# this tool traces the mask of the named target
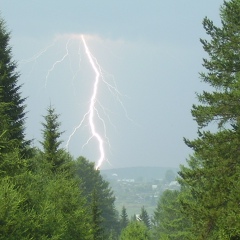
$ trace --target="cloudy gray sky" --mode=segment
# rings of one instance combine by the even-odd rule
[[[199,92],[205,87],[198,78],[198,72],[202,70],[202,59],[205,55],[198,38],[206,38],[201,22],[206,15],[219,25],[219,10],[222,0],[120,0],[91,0],[48,1],[32,0],[0,0],[1,15],[5,20],[12,37],[11,42],[14,59],[18,62],[19,70],[21,74],[20,83],[24,84],[22,90],[23,97],[27,96],[27,117],[26,128],[27,137],[35,139],[34,144],[38,146],[41,139],[41,122],[50,103],[54,106],[60,115],[61,127],[64,132],[62,136],[65,145],[75,126],[79,124],[88,109],[94,81],[94,73],[89,64],[79,35],[85,34],[88,47],[97,60],[102,69],[105,81],[116,87],[122,95],[117,95],[109,91],[107,85],[100,81],[96,107],[101,118],[105,121],[106,131],[106,137],[102,120],[95,120],[97,129],[104,139],[104,145],[107,159],[101,168],[111,168],[135,166],[153,166],[176,167],[180,164],[184,163],[190,152],[183,142],[183,137],[192,138],[196,136],[197,127],[190,114],[191,105],[196,102],[195,92]],[[70,140],[69,151],[75,156],[83,155],[93,162],[98,161],[99,153],[95,140],[91,139],[88,145],[82,148],[91,135],[87,120]]]

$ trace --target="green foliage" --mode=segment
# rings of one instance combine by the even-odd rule
[[[1,178],[0,181],[0,235],[0,239],[20,239],[18,238],[22,236],[22,217],[24,217],[24,213],[21,207],[22,202],[25,200],[23,195],[19,193],[12,181],[9,180],[11,179],[5,178]]]
[[[8,142],[5,136],[7,131],[6,130],[2,130],[1,132],[0,139],[0,153],[3,154],[7,152],[8,152],[11,147],[9,146],[11,146],[11,142]]]
[[[93,190],[92,197],[91,211],[92,221],[92,229],[93,239],[96,240],[100,240],[104,239],[104,230],[102,226],[102,220],[103,220],[101,216],[102,214],[102,212],[99,207],[99,203],[100,199],[98,199],[97,191],[95,187]]]
[[[48,115],[44,116],[45,121],[46,122],[42,123],[43,127],[43,140],[41,143],[43,147],[43,156],[45,159],[51,166],[53,172],[59,171],[66,161],[66,153],[64,157],[64,150],[59,148],[62,142],[63,141],[59,140],[59,139],[62,133],[59,128],[60,128],[60,122],[58,121],[59,115],[55,113],[55,109],[50,105],[50,106],[47,110],[47,114]]]
[[[239,54],[240,51],[239,46],[239,34],[240,30],[239,23],[239,0],[233,0],[228,2],[225,1],[221,10],[222,28],[214,26],[213,22],[206,17],[203,22],[203,25],[207,33],[210,37],[212,41],[201,40],[204,50],[209,54],[209,59],[204,59],[203,67],[204,66],[208,72],[200,74],[202,80],[215,89],[212,93],[204,91],[202,94],[197,94],[199,101],[202,105],[193,105],[192,113],[200,128],[206,126],[213,121],[217,123],[220,128],[228,123],[236,123],[239,115],[238,101],[239,93],[239,61],[240,63]]]
[[[12,177],[16,176],[20,174],[26,170],[25,168],[28,164],[27,161],[29,160],[22,159],[18,149],[14,150],[12,150],[12,152],[5,154],[0,154],[0,173],[2,178],[7,177]]]
[[[208,59],[203,59],[203,65],[207,71],[200,74],[201,79],[210,86],[214,90],[211,92],[203,91],[203,93],[197,95],[199,101],[199,105],[193,105],[192,114],[198,125],[198,138],[194,140],[190,140],[184,139],[186,144],[193,149],[194,153],[188,160],[188,167],[182,166],[179,173],[180,177],[179,181],[186,191],[187,194],[180,198],[181,204],[187,217],[192,221],[192,230],[196,235],[196,239],[236,239],[240,238],[239,217],[239,181],[240,163],[239,158],[240,128],[240,110],[239,106],[240,88],[240,50],[239,46],[240,40],[240,20],[239,16],[240,6],[240,0],[233,0],[229,1],[225,1],[221,9],[221,13],[222,27],[217,27],[206,17],[203,22],[204,27],[211,40],[201,40],[204,49],[208,55]],[[213,131],[204,131],[204,128],[210,126],[211,123],[217,123],[217,128]]]
[[[90,231],[91,225],[91,221],[88,208],[86,206],[86,200],[79,188],[80,181],[76,178],[69,178],[69,175],[64,173],[52,174],[50,169],[46,170],[48,165],[44,165],[42,171],[30,172],[27,166],[22,173],[11,178],[6,177],[2,179],[3,183],[7,182],[11,186],[0,191],[5,196],[0,199],[6,203],[1,202],[0,211],[0,218],[3,216],[1,221],[2,227],[7,234],[3,235],[3,239],[9,239],[7,230],[12,231],[13,239],[85,239],[91,239],[92,235]],[[7,210],[6,215],[1,213]],[[17,196],[15,200],[10,200],[16,196]],[[6,188],[4,184],[0,185]],[[38,166],[38,170],[42,167]]]
[[[11,59],[11,50],[8,45],[9,39],[9,33],[6,31],[4,22],[0,18],[0,137],[0,239],[8,239],[12,240],[19,239],[40,239],[71,240],[76,239],[80,240],[107,239],[103,234],[101,238],[98,229],[107,229],[106,225],[112,223],[109,232],[109,236],[113,236],[112,226],[116,223],[116,213],[114,207],[114,198],[112,193],[108,186],[107,182],[103,181],[98,171],[90,173],[87,177],[93,177],[95,185],[98,189],[97,191],[89,190],[93,195],[83,196],[87,189],[81,190],[81,186],[87,187],[88,180],[83,177],[84,183],[82,184],[80,178],[76,176],[76,169],[78,165],[73,163],[73,159],[70,155],[60,148],[61,141],[58,140],[61,135],[59,128],[58,116],[50,105],[47,115],[46,114],[43,132],[43,152],[37,149],[30,149],[29,142],[24,139],[25,99],[21,97],[19,92],[22,87],[17,85],[18,75],[15,71],[17,66]],[[90,199],[92,200],[90,204],[86,201]],[[101,218],[105,221],[103,224]],[[100,203],[103,199],[104,203]]]
[[[104,235],[106,235],[106,239],[112,231],[117,233],[119,228],[117,211],[116,211],[114,203],[115,202],[115,198],[112,191],[109,186],[109,183],[105,181],[101,175],[99,170],[95,170],[94,163],[89,162],[89,161],[82,157],[79,157],[75,162],[78,176],[80,177],[82,183],[81,188],[83,193],[86,197],[89,204],[93,203],[93,197],[95,195],[98,202],[96,203],[101,214],[101,227],[104,231]],[[94,191],[94,195],[93,194]]]
[[[5,145],[6,141],[5,134],[8,133],[6,129],[0,137],[0,145],[3,151],[0,154],[0,171],[1,175],[0,182],[0,239],[70,239],[92,239],[91,226],[91,219],[85,198],[82,194],[79,188],[80,180],[74,176],[72,168],[65,168],[64,171],[53,171],[52,164],[49,164],[48,158],[38,150],[31,151],[35,156],[31,159],[25,160],[19,149],[9,143],[9,145]],[[70,163],[70,156],[66,154],[61,154],[61,159],[66,162]],[[54,156],[57,160],[60,155],[58,151]]]
[[[121,211],[120,218],[120,231],[122,231],[125,227],[126,229],[126,227],[129,223],[128,215],[126,210],[125,206],[123,206]]]
[[[156,239],[182,240],[189,239],[195,239],[191,236],[190,229],[190,222],[188,218],[182,213],[183,209],[182,210],[181,204],[179,200],[179,196],[180,192],[175,190],[174,191],[170,190],[165,190],[159,199],[157,207],[154,213],[154,220],[153,233]]]
[[[21,86],[17,84],[18,79],[19,75],[16,72],[17,65],[12,59],[11,53],[11,49],[9,46],[10,36],[6,29],[4,21],[0,17],[0,120],[1,124],[0,129],[0,136],[3,132],[2,128],[6,131],[5,135],[5,139],[13,144],[14,142],[14,147],[19,147],[22,153],[27,154],[27,148],[30,142],[25,140],[24,128],[25,118],[25,103],[25,98],[21,98],[20,93]]]
[[[132,221],[134,222],[130,222],[126,228],[121,232],[120,240],[150,240],[150,234],[148,229],[144,223],[137,221]]]
[[[149,230],[151,226],[150,216],[149,218],[149,216],[145,208],[144,209],[144,205],[141,209],[140,217],[139,215],[141,221],[146,225]]]

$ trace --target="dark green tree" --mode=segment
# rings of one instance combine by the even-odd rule
[[[146,225],[149,230],[151,226],[151,223],[150,218],[144,206],[141,208],[141,211],[140,216],[139,216],[142,222]]]
[[[96,188],[93,189],[92,198],[91,210],[92,222],[92,228],[93,239],[96,240],[103,240],[104,238],[104,230],[102,226],[102,213],[99,207],[99,201]]]
[[[97,204],[101,213],[102,222],[100,227],[104,230],[104,235],[107,240],[111,232],[118,232],[119,227],[118,216],[117,212],[115,208],[115,197],[110,187],[108,182],[104,180],[100,173],[100,171],[95,169],[94,164],[82,157],[79,157],[75,162],[78,176],[80,177],[82,183],[81,188],[83,190],[83,194],[87,197],[87,201],[89,204],[93,202],[92,198],[94,189],[98,200]]]
[[[20,179],[17,185],[19,188],[19,192],[24,196],[24,200],[21,205],[21,209],[23,209],[23,213],[21,217],[22,222],[21,226],[23,237],[14,239],[65,239],[69,240],[76,239],[91,239],[92,235],[90,231],[92,225],[85,199],[79,188],[80,182],[76,179],[67,177],[62,173],[52,174],[48,175],[49,171],[36,174],[28,174],[24,179]]]
[[[0,18],[0,173],[1,177],[5,182],[4,177],[13,177],[17,175],[22,173],[26,170],[25,167],[27,164],[25,159],[24,161],[24,155],[30,157],[29,144],[30,142],[24,140],[24,125],[25,115],[24,110],[25,106],[23,104],[26,99],[21,99],[19,91],[21,86],[17,86],[18,74],[15,73],[16,64],[11,61],[11,49],[8,45],[10,38],[9,34],[6,30],[4,21]]]
[[[240,0],[233,0],[229,1],[224,1],[220,14],[221,20],[221,27],[216,27],[211,20],[205,18],[203,22],[204,29],[209,36],[209,40],[200,39],[204,49],[208,55],[208,58],[202,60],[206,71],[200,74],[201,79],[210,86],[212,91],[204,91],[196,96],[199,101],[199,105],[193,105],[192,114],[198,125],[198,138],[194,140],[189,140],[185,139],[186,144],[194,150],[194,155],[189,158],[187,167],[182,166],[179,173],[181,177],[179,181],[189,193],[188,197],[181,200],[184,211],[192,221],[193,225],[193,230],[197,235],[197,239],[240,239],[240,233],[239,218],[240,214],[239,207],[239,189],[240,157],[239,151],[240,141],[240,109],[239,105],[240,91],[240,50],[239,46],[240,42],[240,20],[239,16],[240,8]],[[216,123],[216,128],[210,129]]]
[[[41,155],[35,154],[33,161],[26,160],[25,172],[22,166],[20,172],[10,177],[2,175],[0,193],[0,239],[78,239],[92,239],[92,234],[90,230],[92,226],[92,218],[91,220],[90,209],[86,203],[86,199],[79,187],[81,184],[80,179],[75,176],[71,175],[72,177],[65,171],[58,171],[53,175],[51,166],[42,161]],[[7,157],[12,158],[17,162],[17,156],[8,154]],[[34,168],[29,168],[28,164],[32,162],[36,165]],[[13,202],[12,198],[17,198]]]
[[[2,122],[1,121],[0,128],[0,173],[1,177],[8,177],[6,176],[12,177],[19,174],[24,171],[24,167],[26,164],[26,160],[23,160],[22,156],[23,150],[23,148],[21,152],[19,149],[19,140],[17,139],[10,139],[9,122],[9,116],[5,113],[6,107],[10,104],[6,103],[0,102],[0,118]],[[1,92],[1,87],[0,90]]]
[[[9,45],[10,38],[10,34],[6,29],[5,23],[0,17],[0,103],[1,107],[0,122],[2,126],[0,128],[4,127],[4,129],[6,132],[5,137],[7,141],[14,142],[14,147],[19,147],[22,153],[27,154],[27,148],[29,148],[30,141],[25,140],[24,126],[25,122],[25,98],[22,98],[20,94],[21,85],[18,85],[18,81],[19,75],[16,71],[17,65],[12,59],[11,49]]]
[[[44,158],[51,167],[53,172],[59,171],[61,169],[69,162],[69,158],[64,150],[60,148],[60,146],[62,142],[59,138],[60,138],[63,132],[60,131],[60,123],[58,120],[60,115],[56,114],[56,113],[54,108],[50,105],[48,109],[47,110],[47,114],[44,118],[45,122],[42,123],[43,127],[42,133],[43,135],[43,141],[39,143],[41,143],[43,147],[43,156]]]
[[[159,199],[157,207],[154,213],[153,221],[154,223],[153,229],[152,229],[154,237],[157,239],[162,239],[177,240],[194,239],[194,235],[191,234],[190,222],[188,218],[183,214],[183,210],[180,202],[179,197],[180,192],[175,190],[174,191],[170,190],[165,190]]]
[[[121,211],[120,218],[120,228],[121,232],[129,223],[129,220],[127,212],[125,206],[123,206]]]
[[[8,180],[5,178],[1,178],[0,181],[0,205],[1,203],[0,210],[0,230],[1,234],[0,239],[13,239],[20,236],[20,226],[21,224],[19,223],[20,219],[19,215],[23,215],[20,207],[21,203],[23,200],[23,196],[20,195],[15,188],[15,187],[12,182]],[[14,232],[12,231],[15,230]]]

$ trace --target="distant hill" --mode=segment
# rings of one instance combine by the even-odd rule
[[[101,174],[108,179],[115,178],[116,178],[116,174],[119,179],[141,179],[142,177],[142,180],[149,181],[153,179],[163,179],[165,175],[166,171],[171,170],[175,173],[177,173],[179,169],[178,168],[160,167],[130,167],[126,168],[119,168],[113,169],[101,170]]]

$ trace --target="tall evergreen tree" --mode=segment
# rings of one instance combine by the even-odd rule
[[[25,98],[22,98],[20,94],[21,85],[18,85],[18,81],[19,75],[16,71],[17,66],[15,62],[12,60],[11,49],[9,45],[10,35],[5,26],[5,22],[0,17],[0,102],[1,106],[0,123],[4,125],[4,127],[7,132],[5,135],[7,141],[11,141],[14,140],[14,147],[19,147],[22,153],[27,153],[26,148],[28,148],[30,141],[25,140],[24,126],[25,122]]]
[[[144,206],[141,208],[140,218],[142,222],[146,225],[149,230],[151,226],[150,218]]]
[[[198,239],[240,239],[239,183],[240,163],[239,145],[240,147],[240,109],[239,105],[240,91],[240,20],[239,16],[240,10],[240,0],[232,0],[230,1],[225,1],[221,9],[221,27],[217,27],[208,18],[204,18],[203,25],[211,40],[201,40],[204,49],[208,54],[209,58],[203,60],[203,65],[207,71],[200,74],[201,79],[206,83],[210,85],[212,92],[203,91],[203,93],[197,95],[199,101],[199,105],[193,105],[192,114],[198,125],[198,138],[192,141],[185,139],[186,144],[195,151],[188,161],[188,167],[182,166],[179,173],[181,177],[180,182],[189,192],[189,197],[181,200],[185,212],[192,221],[194,227],[193,231],[198,234]],[[212,131],[204,129],[213,123],[217,123],[217,128]]]
[[[55,113],[55,109],[50,105],[48,109],[47,110],[47,114],[48,115],[44,116],[45,122],[42,123],[43,127],[42,134],[43,132],[43,141],[39,143],[41,143],[43,147],[43,154],[45,159],[51,166],[53,172],[55,172],[61,168],[65,162],[66,160],[66,153],[64,156],[64,150],[60,148],[62,141],[58,139],[60,138],[62,133],[64,133],[60,131],[60,122],[58,121],[59,115]]]
[[[129,223],[129,220],[127,212],[125,206],[123,206],[121,211],[120,218],[120,228],[121,232]]]

